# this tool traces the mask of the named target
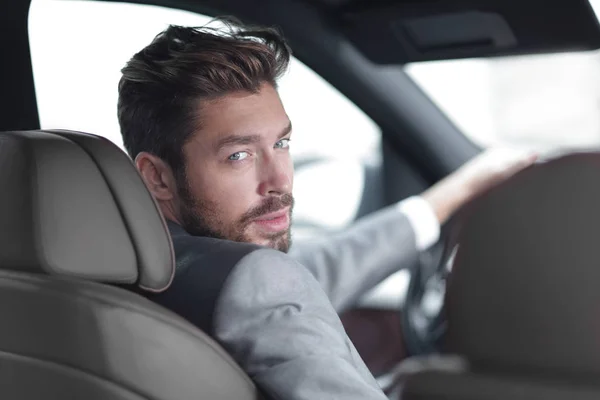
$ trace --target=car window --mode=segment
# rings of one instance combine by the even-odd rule
[[[160,7],[125,3],[66,0],[33,0],[30,8],[29,31],[34,76],[41,127],[45,129],[57,128],[77,130],[102,135],[122,147],[122,143],[116,114],[117,102],[117,87],[121,69],[132,55],[149,43],[155,35],[171,24],[190,26],[202,26],[209,22],[211,18],[193,13]],[[293,58],[289,71],[279,82],[279,91],[294,128],[291,150],[295,161],[319,160],[297,169],[294,192],[296,199],[295,220],[327,230],[342,228],[354,220],[362,197],[364,175],[362,164],[380,162],[380,131],[377,125],[349,100],[299,60]],[[296,229],[300,235],[307,232]]]
[[[486,59],[476,59],[414,63],[406,65],[405,70],[469,138],[479,145],[485,147],[497,145],[522,146],[545,152],[566,151],[600,147],[600,52],[582,52]],[[597,12],[600,7],[600,1],[594,0],[590,2]]]

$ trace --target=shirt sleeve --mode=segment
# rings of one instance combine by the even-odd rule
[[[416,246],[418,251],[423,251],[427,249],[438,241],[440,236],[440,225],[438,220],[432,207],[426,200],[419,196],[413,196],[402,201],[397,204],[397,209],[406,216],[414,232]]]
[[[326,293],[337,312],[342,312],[356,303],[360,297],[391,275],[400,270],[412,268],[418,261],[419,253],[415,241],[414,230],[404,213],[398,212],[395,203],[362,218],[343,231],[323,237],[316,237],[308,241],[294,244],[288,254],[311,272]]]

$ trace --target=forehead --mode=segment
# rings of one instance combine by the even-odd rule
[[[271,84],[264,84],[257,93],[242,92],[229,94],[214,100],[201,103],[198,108],[200,128],[196,138],[203,142],[211,142],[225,136],[234,134],[245,135],[251,134],[269,136],[278,134],[289,125],[289,120],[276,90]]]

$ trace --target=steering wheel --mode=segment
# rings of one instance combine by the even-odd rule
[[[446,281],[451,271],[452,264],[457,247],[455,240],[459,224],[455,216],[442,227],[439,241],[429,249],[421,254],[417,263],[411,273],[405,302],[400,315],[408,355],[425,355],[439,352],[440,341],[446,330],[446,321],[443,308],[445,296]]]

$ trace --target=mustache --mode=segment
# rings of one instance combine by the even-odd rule
[[[286,207],[292,208],[294,203],[294,199],[292,194],[285,194],[278,197],[271,197],[260,205],[251,209],[242,216],[241,221],[244,224],[248,223],[255,219],[267,214],[278,211]]]

